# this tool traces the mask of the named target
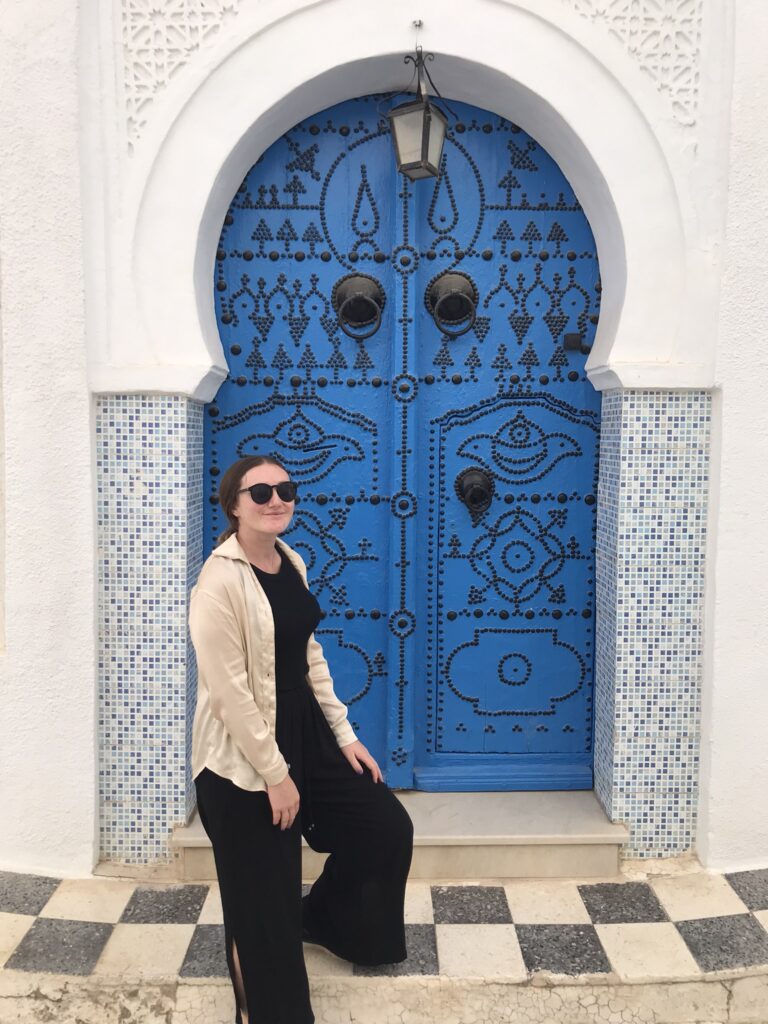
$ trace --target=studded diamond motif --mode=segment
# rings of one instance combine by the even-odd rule
[[[537,143],[509,121],[458,103],[460,121],[449,131],[438,180],[414,183],[397,176],[380,96],[344,102],[295,126],[263,155],[238,188],[225,218],[217,253],[214,291],[229,373],[205,419],[208,492],[205,530],[208,549],[225,524],[216,502],[217,476],[235,458],[255,453],[276,455],[301,485],[301,502],[285,539],[300,549],[325,616],[317,635],[326,645],[338,694],[355,707],[354,722],[395,785],[441,788],[525,787],[533,783],[591,786],[595,507],[599,402],[583,371],[599,312],[600,288],[594,242],[579,203],[559,169]],[[334,289],[351,274],[376,282],[382,294],[380,325],[370,337],[351,336],[340,329]],[[464,332],[453,331],[452,292],[446,291],[444,318],[434,318],[429,298],[438,280],[460,282],[477,315]],[[475,504],[455,485],[472,471],[486,489]]]

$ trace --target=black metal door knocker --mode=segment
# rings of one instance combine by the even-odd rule
[[[458,337],[469,331],[475,323],[478,298],[477,288],[472,280],[465,274],[454,271],[446,271],[431,281],[427,288],[425,299],[426,306],[440,331],[450,338]]]
[[[492,478],[483,470],[476,467],[470,467],[458,475],[455,482],[456,492],[459,497],[465,504],[471,513],[478,514],[487,510],[490,506],[494,490],[494,483]]]
[[[344,333],[356,340],[364,340],[374,334],[379,328],[386,297],[379,281],[369,275],[357,274],[350,274],[336,282],[331,293],[332,305],[337,314],[339,324]]]

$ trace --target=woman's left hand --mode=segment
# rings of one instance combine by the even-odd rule
[[[363,764],[370,769],[374,782],[384,782],[381,771],[376,761],[368,751],[361,741],[357,740],[340,748],[340,749],[355,771],[360,775],[363,770]]]

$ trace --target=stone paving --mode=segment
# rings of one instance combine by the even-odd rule
[[[479,884],[409,882],[406,899],[407,961],[375,968],[344,962],[318,946],[304,945],[318,1020],[417,1022],[434,1018],[437,999],[456,1024],[485,1020],[549,1020],[556,988],[561,1002],[557,1022],[586,1020],[708,1022],[744,1019],[751,1024],[768,1024],[768,869],[719,875],[700,870],[679,874],[624,874],[611,881],[517,880]],[[195,1022],[210,1024],[233,1020],[232,998],[223,950],[223,929],[218,888],[215,884],[162,884],[103,878],[68,880],[0,872],[0,1023],[45,1020],[71,1020],[107,1022],[119,1004],[122,1021]],[[735,982],[752,985],[747,1016],[733,1016]],[[656,986],[654,1001],[664,991],[660,1007],[652,1009],[639,999],[642,987]],[[669,1008],[691,986],[691,1016]],[[367,1012],[351,1010],[359,994],[379,992]],[[548,987],[549,1003],[530,987]],[[109,990],[114,998],[98,1009],[99,999]],[[635,1006],[620,993],[634,987]],[[565,995],[573,989],[579,997],[572,1007]],[[74,1006],[76,990],[88,1006]],[[520,1003],[526,990],[531,1001],[527,1009]],[[463,992],[458,1011],[450,1002]],[[481,1011],[478,1001],[492,1001]]]

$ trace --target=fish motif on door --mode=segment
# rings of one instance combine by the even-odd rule
[[[219,328],[230,371],[206,415],[206,547],[224,527],[216,499],[217,476],[236,458],[253,453],[276,455],[300,485],[296,514],[285,539],[302,553],[324,616],[316,633],[326,648],[337,691],[349,704],[351,719],[395,786],[438,789],[590,788],[591,784],[595,569],[594,545],[600,400],[583,371],[599,315],[600,281],[594,241],[577,197],[549,155],[514,123],[456,101],[438,179],[412,183],[396,174],[385,110],[398,100],[379,96],[347,101],[297,124],[259,156],[235,195],[223,223],[214,280]],[[338,321],[342,294],[347,314],[358,300],[366,324],[356,332]],[[368,281],[368,298],[355,300],[355,281]],[[450,281],[444,300],[436,283]]]

